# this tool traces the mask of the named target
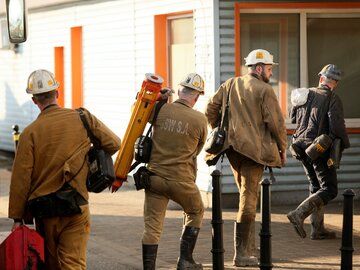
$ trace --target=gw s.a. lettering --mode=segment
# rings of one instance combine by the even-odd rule
[[[189,135],[188,131],[189,127],[189,123],[185,123],[181,121],[176,120],[169,118],[168,117],[162,125],[161,124],[161,129],[170,132],[172,132],[188,136]]]

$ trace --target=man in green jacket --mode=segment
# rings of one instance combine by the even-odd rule
[[[240,77],[231,78],[224,82],[209,100],[206,107],[205,112],[209,124],[213,129],[217,124],[218,110],[226,108],[227,98],[229,93],[228,129],[226,133],[225,143],[221,152],[225,152],[230,163],[239,192],[239,208],[234,230],[234,245],[235,253],[233,261],[234,266],[246,266],[257,265],[258,261],[255,256],[255,220],[258,197],[258,190],[265,166],[274,167],[282,167],[286,160],[287,136],[284,118],[274,91],[269,82],[274,64],[272,55],[266,50],[258,49],[253,51],[245,58],[248,74]],[[207,154],[205,158],[208,161],[216,158],[217,154]]]

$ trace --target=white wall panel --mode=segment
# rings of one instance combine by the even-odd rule
[[[164,14],[192,10],[194,15],[194,21],[195,61],[196,71],[204,77],[207,94],[201,98],[195,108],[202,111],[207,98],[214,90],[213,79],[213,34],[212,1],[198,0],[146,0],[118,0],[86,4],[86,2],[68,5],[31,10],[28,15],[29,30],[27,42],[22,45],[23,52],[17,56],[11,51],[0,51],[0,149],[12,150],[13,146],[11,134],[11,125],[15,123],[19,124],[21,129],[38,116],[38,109],[32,104],[29,96],[25,93],[26,81],[31,71],[42,68],[54,71],[54,47],[64,46],[64,73],[65,107],[71,107],[71,27],[82,26],[83,40],[83,76],[84,106],[110,127],[122,138],[125,132],[130,116],[130,106],[135,100],[135,96],[145,78],[145,73],[154,73],[154,16]],[[201,178],[207,178],[208,168],[200,159],[199,164],[199,173],[206,173]],[[201,184],[207,189],[208,181],[206,180]]]

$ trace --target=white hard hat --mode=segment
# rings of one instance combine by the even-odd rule
[[[258,49],[251,51],[245,59],[245,66],[249,66],[254,65],[259,63],[266,64],[276,65],[279,63],[274,63],[273,60],[273,55],[271,55],[268,51],[261,49]]]
[[[59,87],[60,84],[56,81],[54,75],[50,72],[46,70],[40,69],[35,71],[34,71],[30,74],[28,79],[26,91],[28,94],[32,94],[34,95],[43,93],[55,90]]]
[[[204,92],[204,81],[201,76],[196,73],[190,73],[183,78],[179,84],[182,86],[190,88],[200,92],[203,96]]]

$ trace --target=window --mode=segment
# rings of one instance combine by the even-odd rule
[[[318,14],[309,15],[307,19],[307,39],[308,57],[309,85],[316,85],[318,81],[318,77],[316,76],[323,66],[329,63],[337,64],[344,71],[344,80],[339,83],[335,91],[341,98],[345,107],[344,112],[346,118],[360,118],[360,110],[358,104],[358,100],[360,100],[360,92],[358,91],[360,83],[360,17],[356,18],[348,16],[337,18],[332,15]]]
[[[186,74],[195,70],[195,58],[194,35],[194,26],[192,12],[180,12],[182,13],[177,13],[155,16],[155,72],[164,78],[164,85],[172,87],[176,90],[179,82]]]
[[[273,75],[270,81],[277,95],[285,115],[288,108],[286,107],[289,102],[289,90],[296,88],[299,84],[299,14],[274,14],[264,14],[261,16],[254,16],[254,14],[242,14],[240,23],[241,49],[241,55],[245,57],[249,52],[255,49],[265,49],[274,55],[274,61],[279,63],[279,66],[274,66],[273,71]],[[247,69],[242,61],[242,74],[246,73]]]
[[[324,65],[331,63],[338,65],[344,72],[344,78],[338,85],[336,92],[342,99],[345,109],[345,118],[360,118],[360,107],[355,103],[360,97],[360,93],[357,89],[360,82],[360,37],[360,3],[277,3],[267,4],[265,9],[262,3],[239,3],[235,5],[235,42],[236,68],[236,76],[246,72],[243,59],[252,49],[262,48],[267,50],[274,55],[275,61],[279,62],[279,66],[274,68],[274,72],[271,83],[278,97],[285,116],[290,108],[290,94],[293,89],[299,87],[312,87],[318,84],[318,73]]]
[[[168,23],[170,31],[169,36],[170,36],[169,47],[169,78],[170,86],[175,87],[185,75],[195,69],[195,55],[193,37],[193,17],[184,17],[182,18],[169,19]]]

